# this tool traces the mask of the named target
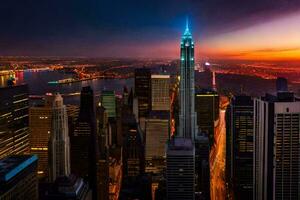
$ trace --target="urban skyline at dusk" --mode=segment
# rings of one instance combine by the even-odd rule
[[[42,1],[34,0],[22,1],[12,0],[4,3],[0,13],[0,23],[4,28],[0,35],[0,199],[13,200],[217,200],[300,200],[300,28],[300,0],[150,0],[63,0]]]
[[[2,47],[0,56],[67,56],[137,58],[177,58],[179,54],[177,41],[180,36],[180,32],[184,26],[186,15],[190,20],[195,41],[198,45],[196,52],[196,59],[250,60],[285,61],[299,61],[300,50],[299,33],[300,17],[299,1],[295,0],[284,1],[278,0],[273,1],[261,0],[238,2],[234,0],[192,1],[140,1],[133,0],[129,1],[96,1],[92,0],[84,1],[37,1],[17,2],[15,0],[3,3],[3,11],[0,15],[0,22],[6,29],[1,34],[0,43]]]

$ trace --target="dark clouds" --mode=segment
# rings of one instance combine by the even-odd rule
[[[5,0],[0,3],[0,23],[1,27],[0,36],[0,55],[24,54],[29,55],[61,55],[108,56],[106,52],[94,52],[100,49],[113,47],[117,48],[119,44],[124,46],[129,45],[144,44],[146,49],[148,43],[168,41],[177,38],[184,25],[185,16],[189,16],[194,27],[193,31],[203,35],[217,34],[221,32],[228,31],[251,25],[251,23],[258,23],[262,20],[274,17],[300,9],[300,0],[294,0],[20,0]],[[107,52],[114,53],[110,48]]]

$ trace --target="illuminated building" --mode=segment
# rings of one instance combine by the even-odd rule
[[[7,200],[23,199],[38,200],[38,190],[37,167],[37,162],[38,158],[34,155],[13,155],[15,156],[10,156],[0,160],[0,199]]]
[[[170,141],[168,145],[166,162],[167,162],[166,176],[167,180],[167,200],[183,200],[181,199],[189,200],[194,200],[195,190],[194,186],[195,182],[195,149],[192,140],[189,138],[175,138]]]
[[[145,158],[146,164],[145,168],[146,172],[151,172],[155,174],[158,174],[163,173],[162,172],[165,167],[165,159],[166,155],[165,154],[166,144],[168,140],[169,136],[169,120],[170,116],[168,111],[152,111],[149,116],[146,120],[146,134],[145,138],[146,142],[145,147]]]
[[[182,37],[181,45],[180,62],[180,101],[179,130],[179,134],[181,137],[190,138],[194,139],[197,133],[197,123],[195,109],[195,101],[194,97],[195,93],[194,78],[194,42],[187,23],[185,32]]]
[[[98,198],[97,185],[98,178],[97,175],[99,155],[98,139],[97,135],[96,118],[94,106],[94,97],[93,90],[88,86],[82,88],[81,94],[80,105],[80,110],[78,119],[73,132],[70,137],[71,147],[71,172],[81,177],[88,177],[89,185],[92,191],[93,200]]]
[[[254,100],[254,169],[254,199],[297,199],[299,196],[299,153],[300,111],[300,102],[296,102],[293,93],[284,92],[277,94],[277,97],[269,95]]]
[[[168,75],[151,75],[151,109],[154,110],[170,110],[170,76]]]
[[[109,118],[115,118],[116,116],[116,99],[115,92],[113,91],[102,91],[101,96],[101,103],[104,108],[105,108]]]
[[[228,137],[226,149],[227,156],[226,161],[228,165],[227,167],[228,173],[228,182],[233,184],[234,195],[236,199],[253,199],[253,101],[250,96],[235,96],[227,110],[227,120],[228,124],[227,131],[227,137]]]
[[[137,97],[138,109],[138,118],[145,117],[149,114],[151,107],[151,70],[146,68],[137,68],[139,69],[135,69],[135,83],[134,81],[135,87],[135,96]]]
[[[70,145],[68,127],[68,119],[67,114],[66,107],[63,103],[63,99],[60,94],[56,94],[53,102],[52,113],[52,127],[50,136],[49,147],[49,181],[54,182],[58,177],[62,177],[64,176],[68,177],[70,174]]]
[[[190,200],[195,200],[195,145],[194,143],[197,138],[197,134],[198,130],[196,122],[195,104],[194,71],[194,43],[187,23],[186,29],[182,38],[181,44],[180,81],[180,103],[179,126],[179,134],[174,137],[172,137],[167,146],[166,159],[167,167],[166,171],[167,187],[167,200],[173,200],[181,199]]]
[[[46,101],[45,105],[30,107],[29,112],[29,116],[30,146],[30,150],[31,154],[34,154],[38,156],[38,176],[41,177],[47,177],[48,173],[48,146],[51,129],[52,123],[51,125],[52,115],[52,102],[46,100]],[[49,95],[46,95],[47,100]]]
[[[210,148],[214,143],[214,126],[215,122],[219,117],[219,96],[217,92],[208,90],[199,90],[201,91],[197,91],[195,98],[196,103],[195,108],[197,115],[197,123],[200,133],[204,133],[208,136],[209,140]]]
[[[24,154],[30,152],[29,139],[29,108],[28,89],[28,85],[19,85],[15,86],[4,87],[0,88],[0,159],[13,154]]]

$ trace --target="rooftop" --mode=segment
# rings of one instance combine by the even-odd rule
[[[24,169],[30,165],[38,160],[37,156],[35,155],[16,155],[14,156],[10,156],[1,160],[0,161],[0,180],[3,181],[8,181],[15,176]]]

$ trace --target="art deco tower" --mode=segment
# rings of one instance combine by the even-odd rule
[[[70,145],[68,133],[68,121],[66,107],[63,103],[63,100],[60,94],[56,94],[53,104],[52,119],[52,129],[49,144],[49,161],[50,171],[49,178],[51,182],[55,181],[57,177],[65,176],[69,176],[70,172]]]
[[[179,121],[180,119],[179,128],[179,136],[181,137],[194,139],[196,134],[196,128],[197,130],[196,123],[195,102],[194,69],[194,43],[188,26],[188,22],[187,22],[185,31],[182,37],[181,44],[180,72],[180,112]]]

